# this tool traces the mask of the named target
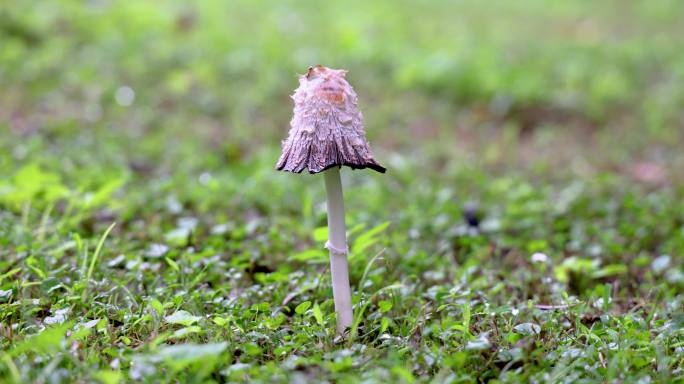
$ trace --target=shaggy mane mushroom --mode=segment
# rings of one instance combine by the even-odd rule
[[[332,69],[319,65],[308,69],[307,73],[299,78],[300,85],[292,97],[294,101],[294,112],[288,137],[282,144],[282,153],[276,165],[277,170],[300,173],[306,169],[312,174],[324,172],[327,198],[329,238],[325,246],[330,252],[330,261],[335,309],[337,314],[337,332],[342,335],[353,323],[353,315],[348,270],[346,233],[340,167],[346,166],[356,169],[369,168],[382,173],[387,170],[375,160],[365,136],[362,115],[357,106],[357,95],[345,78],[347,71]]]

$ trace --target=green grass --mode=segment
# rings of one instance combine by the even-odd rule
[[[0,382],[479,382],[675,382],[684,380],[684,175],[683,134],[684,76],[684,9],[678,1],[516,1],[349,2],[321,5],[317,2],[238,1],[81,2],[17,2],[0,5],[0,261]],[[296,75],[315,63],[347,68],[360,100],[372,146],[388,174],[343,170],[356,322],[348,338],[337,339],[325,243],[327,237],[323,181],[319,176],[282,174],[273,170],[290,118]],[[476,202],[479,231],[467,225],[463,210]]]

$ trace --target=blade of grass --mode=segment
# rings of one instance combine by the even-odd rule
[[[371,267],[376,260],[385,252],[386,248],[383,248],[382,250],[378,252],[375,256],[370,259],[366,266],[363,274],[362,277],[359,282],[357,291],[362,293],[363,285],[364,284]]]
[[[21,376],[18,369],[10,355],[6,353],[3,353],[2,359],[7,367],[8,372],[9,370],[10,378],[6,378],[6,379],[10,379],[11,378],[10,382],[15,383],[20,383],[21,381]]]
[[[88,285],[93,273],[96,264],[99,258],[102,248],[107,237],[116,224],[114,221],[106,230],[100,239],[97,245],[91,260],[90,259],[90,264],[86,276],[86,286]],[[85,289],[83,295],[84,300],[87,297],[88,289]]]
[[[30,210],[31,210],[31,200],[28,200],[23,204],[22,209],[21,220],[21,224],[23,228],[27,228],[28,226]]]
[[[47,224],[51,214],[54,207],[54,203],[49,203],[43,212],[40,223],[39,227],[36,234],[38,242],[43,242],[45,237]]]

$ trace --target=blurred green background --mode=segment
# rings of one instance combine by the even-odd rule
[[[298,368],[279,366],[293,351],[312,360],[301,363],[309,376],[334,380],[359,374],[332,357],[330,292],[311,282],[312,276],[326,276],[324,191],[321,177],[278,173],[273,169],[289,127],[296,77],[314,64],[345,69],[358,94],[372,148],[388,174],[344,170],[355,299],[370,315],[360,326],[393,335],[381,340],[364,334],[348,356],[381,377],[426,377],[466,367],[478,378],[505,378],[506,364],[521,364],[519,380],[550,380],[542,373],[569,364],[553,378],[586,379],[557,349],[582,348],[586,365],[607,358],[596,377],[620,378],[621,370],[666,381],[677,366],[681,372],[681,332],[657,339],[653,330],[682,314],[684,224],[684,3],[679,0],[522,1],[348,1],[342,2],[249,0],[195,1],[24,1],[0,2],[0,299],[9,304],[1,310],[3,342],[18,365],[0,365],[18,381],[34,379],[34,367],[45,367],[49,360],[33,359],[22,341],[67,307],[74,322],[106,319],[107,338],[88,344],[81,355],[53,363],[83,375],[134,374],[132,361],[171,340],[200,343],[223,340],[233,343],[217,364],[254,364],[220,374],[231,378],[297,374]],[[231,318],[238,326],[228,333],[218,319],[173,340],[164,316],[181,309],[208,318]],[[582,340],[583,328],[560,328],[564,320],[534,309],[531,303],[569,305],[577,324],[607,315],[604,329]],[[298,292],[292,304],[319,302],[325,318],[317,322],[288,310],[292,292]],[[534,347],[518,345],[540,331],[520,335],[511,329],[523,321],[538,323],[542,331]],[[482,232],[474,233],[463,220],[463,207],[476,205]],[[117,222],[98,258],[89,258],[110,223]],[[387,297],[383,287],[395,283],[413,287]],[[291,339],[279,333],[288,326],[309,334]],[[463,318],[462,334],[450,328],[455,318]],[[255,345],[239,358],[233,346]],[[501,326],[502,334],[485,336],[492,324]],[[541,266],[529,258],[537,252],[547,257]],[[626,345],[624,354],[613,353],[612,343]],[[188,380],[166,370],[166,380]],[[368,262],[381,251],[382,267]]]
[[[296,75],[314,63],[349,69],[351,82],[359,92],[370,138],[380,152],[410,154],[436,161],[468,161],[476,165],[509,164],[511,160],[553,163],[564,170],[571,164],[553,160],[567,160],[617,146],[619,150],[599,157],[613,167],[634,159],[650,160],[682,142],[682,104],[684,100],[684,13],[676,0],[583,2],[507,1],[397,1],[322,3],[317,2],[221,1],[179,2],[65,1],[5,3],[1,11],[2,124],[14,135],[64,138],[87,154],[113,142],[147,161],[165,161],[189,141],[236,161],[263,149],[273,150],[287,131],[291,106],[288,96],[296,86]],[[183,156],[183,164],[194,161]]]

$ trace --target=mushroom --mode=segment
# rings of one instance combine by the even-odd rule
[[[341,334],[352,325],[353,317],[348,271],[346,235],[343,196],[340,172],[342,165],[357,169],[370,168],[382,173],[387,170],[375,160],[365,136],[362,115],[357,106],[357,95],[345,78],[347,71],[333,69],[318,65],[308,69],[307,73],[299,78],[300,85],[292,97],[294,101],[294,115],[288,137],[282,144],[282,154],[276,165],[277,170],[300,173],[306,169],[312,174],[323,172],[326,185],[329,238],[325,246],[329,250],[334,302],[337,315],[337,333]]]

